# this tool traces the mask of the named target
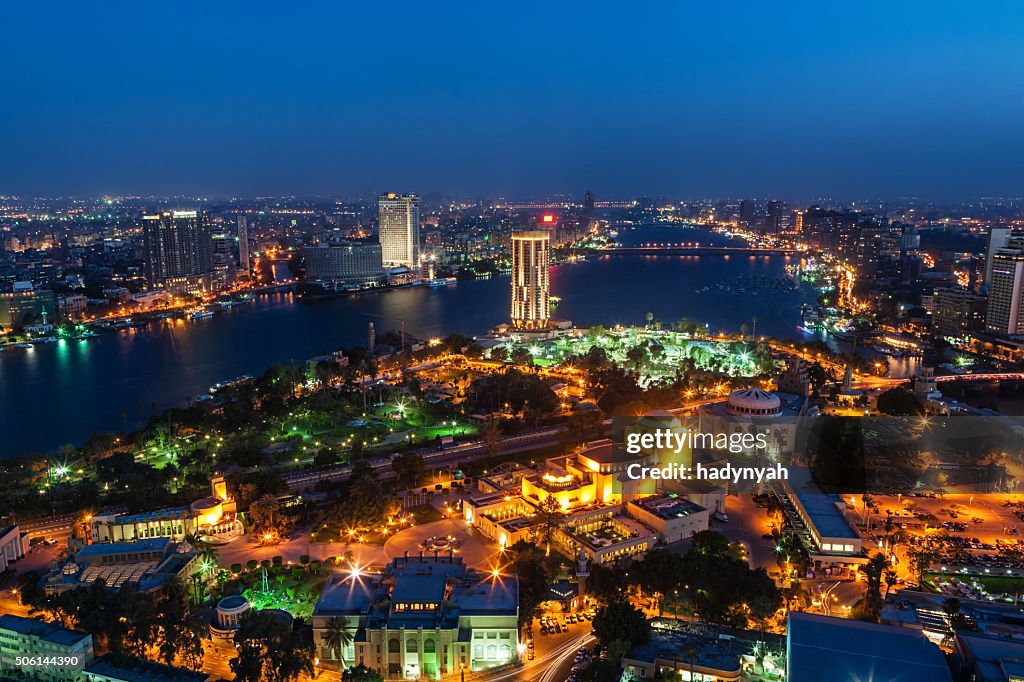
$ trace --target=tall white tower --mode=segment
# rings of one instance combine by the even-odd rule
[[[385,266],[404,266],[416,269],[419,265],[420,232],[419,199],[415,194],[396,195],[394,192],[379,196],[378,204],[379,238],[382,249],[382,259]]]
[[[511,318],[515,327],[525,329],[543,329],[548,326],[550,315],[550,284],[549,277],[550,255],[550,232],[542,230],[512,232]]]

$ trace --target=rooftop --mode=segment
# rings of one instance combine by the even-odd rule
[[[110,655],[104,655],[85,668],[86,672],[101,675],[112,680],[121,680],[125,682],[205,682],[210,679],[206,673],[198,672],[143,660],[136,660],[128,664],[115,663]]]
[[[822,671],[829,671],[828,678],[838,680],[898,680],[902,682],[950,682],[952,678],[943,653],[918,630],[792,611],[789,615],[788,638],[788,682],[818,681],[822,679]]]
[[[22,635],[36,637],[41,640],[63,646],[75,646],[84,639],[92,637],[89,634],[70,630],[58,625],[30,618],[22,617],[10,614],[0,615],[0,630],[6,630],[16,632]]]
[[[159,537],[155,538],[147,538],[129,542],[98,543],[85,546],[76,553],[76,561],[80,561],[84,558],[104,556],[112,554],[127,554],[148,551],[164,551],[172,540],[168,537]]]
[[[356,576],[348,574],[336,574],[329,579],[321,593],[314,611],[314,615],[358,614],[367,612],[373,603],[377,585],[378,576]]]
[[[807,514],[822,537],[856,539],[860,537],[836,504],[843,504],[843,500],[837,495],[808,492],[797,492],[796,495]]]
[[[396,602],[428,602],[437,603],[443,600],[446,588],[447,576],[442,573],[421,575],[417,574],[404,574],[397,576],[392,593],[392,600]]]
[[[704,510],[704,508],[674,493],[669,493],[664,495],[660,495],[636,500],[631,500],[630,504],[637,506],[665,520],[685,517]]]

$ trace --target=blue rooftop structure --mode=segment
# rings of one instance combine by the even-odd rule
[[[104,556],[116,554],[134,554],[145,551],[164,552],[171,541],[169,537],[159,537],[141,539],[129,542],[98,543],[85,546],[75,554],[76,560],[80,561],[86,558],[97,556]]]
[[[789,615],[787,646],[787,682],[820,682],[824,680],[848,681],[871,680],[901,682],[952,682],[952,676],[942,651],[918,630],[792,611]]]
[[[27,636],[32,636],[47,642],[62,646],[72,647],[91,635],[67,629],[58,625],[30,618],[22,617],[10,614],[0,615],[0,630],[9,630]]]

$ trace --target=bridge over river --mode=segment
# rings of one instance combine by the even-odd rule
[[[775,255],[790,255],[798,253],[797,249],[780,247],[776,248],[743,247],[737,246],[711,246],[692,244],[653,243],[630,246],[621,246],[599,249],[598,254],[643,255],[739,255],[745,254],[770,256]]]

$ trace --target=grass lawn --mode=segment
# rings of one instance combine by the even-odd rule
[[[310,619],[321,590],[326,581],[326,577],[304,572],[299,569],[284,567],[272,571],[268,578],[269,591],[265,593],[261,592],[261,571],[255,571],[250,574],[251,580],[245,581],[253,586],[245,589],[244,596],[256,610],[271,609],[283,609],[298,618]]]

